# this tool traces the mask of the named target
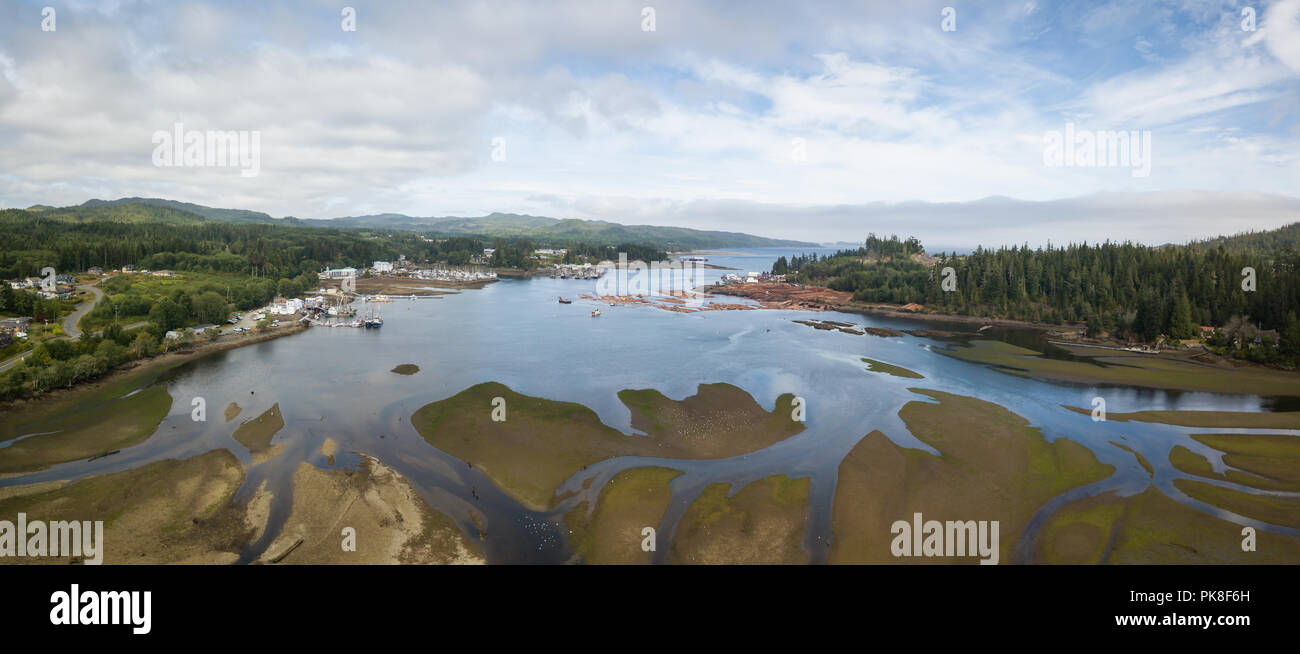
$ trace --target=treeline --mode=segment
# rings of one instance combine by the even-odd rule
[[[57,300],[49,300],[42,298],[37,294],[26,290],[16,290],[0,279],[0,315],[24,316],[31,317],[38,322],[53,321],[64,313],[64,304]]]
[[[615,246],[583,242],[579,242],[569,246],[563,259],[563,263],[582,263],[589,260],[595,262],[606,260],[617,261],[620,253],[625,253],[629,261],[638,260],[649,262],[668,260],[668,254],[657,246],[631,243],[623,243]]]
[[[125,332],[119,324],[112,324],[101,335],[86,333],[79,339],[50,339],[38,344],[22,361],[0,375],[0,401],[38,394],[57,388],[65,388],[80,382],[97,378],[117,366],[128,361],[156,355],[165,350],[163,334],[157,324]]]
[[[533,251],[539,247],[564,247],[572,258],[614,259],[622,251],[634,259],[661,260],[667,255],[656,245],[627,243],[614,246],[564,240],[541,243],[529,238],[495,238],[460,236],[434,239],[410,232],[297,226],[293,224],[234,223],[214,221],[184,211],[141,204],[122,204],[40,211],[0,210],[0,280],[39,275],[42,267],[53,266],[58,272],[80,272],[94,265],[113,270],[129,264],[144,269],[220,273],[244,273],[255,277],[277,279],[292,278],[329,267],[368,267],[376,260],[394,261],[403,254],[413,261],[467,265],[488,246],[497,249],[491,265],[518,268],[534,267]]]
[[[436,244],[422,241],[416,234],[404,234],[393,238],[366,237],[359,233],[337,230],[271,225],[226,223],[205,221],[187,224],[60,220],[25,210],[0,210],[0,279],[39,275],[40,268],[51,265],[58,271],[83,271],[94,265],[113,270],[129,264],[145,269],[166,269],[201,272],[244,273],[258,277],[291,278],[329,266],[361,266],[393,257],[400,251],[412,256],[427,256],[437,252]]]
[[[907,268],[902,264],[909,260],[913,254],[924,254],[924,248],[919,239],[912,237],[902,240],[896,235],[892,235],[888,238],[881,238],[870,232],[863,246],[853,250],[840,250],[832,255],[803,254],[794,256],[788,259],[782,255],[773,265],[772,274],[790,274],[804,269],[810,265],[822,262],[829,262],[833,259],[869,263],[880,261],[900,264],[900,268]]]
[[[976,251],[966,256],[939,255],[933,267],[899,257],[884,262],[871,254],[889,251],[906,252],[911,247],[878,244],[825,256],[811,255],[777,260],[772,272],[794,275],[794,280],[854,293],[855,301],[920,304],[949,313],[998,317],[1054,323],[1085,322],[1090,334],[1123,336],[1150,341],[1162,334],[1178,339],[1198,337],[1201,325],[1221,327],[1234,318],[1247,317],[1262,330],[1296,330],[1295,314],[1300,305],[1300,257],[1291,244],[1296,225],[1276,232],[1248,236],[1259,252],[1225,241],[1179,246],[1149,247],[1127,243],[1086,244],[1032,249],[1026,246]],[[952,268],[953,292],[943,290],[944,268]],[[1243,282],[1249,285],[1253,274],[1253,290],[1243,290]]]

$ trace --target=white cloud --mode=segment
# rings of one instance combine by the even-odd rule
[[[1100,5],[1085,16],[1065,16],[1063,7],[1019,2],[960,7],[957,33],[939,30],[941,2],[838,4],[656,2],[658,31],[640,31],[640,2],[467,2],[358,4],[358,32],[341,32],[336,6],[191,2],[143,7],[136,4],[61,7],[56,34],[12,21],[0,24],[0,205],[76,204],[90,197],[157,196],[306,217],[393,211],[423,215],[478,214],[499,210],[692,226],[732,221],[729,207],[755,208],[748,231],[789,235],[796,227],[825,239],[857,238],[861,221],[887,218],[878,212],[845,213],[843,207],[973,202],[991,195],[1043,202],[1105,192],[1260,192],[1291,195],[1300,185],[1300,130],[1295,111],[1299,0],[1275,2],[1261,22],[1262,36],[1241,33],[1232,7],[1130,7],[1122,3]],[[1045,168],[1041,135],[1069,120],[1086,129],[1152,129],[1156,160],[1150,178],[1136,179],[1123,169]],[[154,168],[150,134],[177,121],[192,129],[245,129],[262,131],[262,174],[250,180],[229,169]],[[494,163],[489,155],[493,137],[506,138],[508,160]],[[1032,221],[1014,226],[1031,238],[1051,233]],[[1166,24],[1179,15],[1195,26],[1175,33]],[[803,139],[807,161],[795,161],[791,139]],[[1131,216],[1108,204],[1085,206]],[[771,208],[801,207],[790,215]]]
[[[1271,5],[1264,18],[1264,31],[1266,35],[1266,42],[1269,52],[1296,74],[1300,74],[1300,0],[1279,0]]]

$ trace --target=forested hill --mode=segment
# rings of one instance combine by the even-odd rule
[[[294,223],[232,222],[212,220],[182,209],[135,203],[121,204],[103,203],[89,206],[27,210],[0,210],[0,280],[37,275],[44,266],[75,273],[97,265],[109,270],[129,264],[140,268],[240,274],[274,278],[292,278],[327,267],[365,267],[377,260],[394,260],[403,255],[414,261],[465,265],[490,246],[495,251],[490,265],[502,268],[530,268],[539,264],[533,257],[535,248],[556,245],[567,249],[567,263],[615,258],[620,251],[637,260],[660,260],[667,256],[661,248],[637,243],[594,243],[576,240],[545,244],[525,238],[493,238],[458,236],[428,238],[415,232],[309,227]]]
[[[164,199],[131,197],[108,201],[90,200],[80,206],[59,208],[40,206],[28,209],[76,220],[111,218],[134,222],[149,222],[148,213],[153,208],[172,210],[214,221],[244,223],[281,224],[327,228],[346,228],[409,231],[441,236],[468,236],[484,238],[527,238],[536,241],[577,241],[606,244],[633,243],[656,246],[670,251],[679,250],[739,247],[813,247],[813,243],[767,238],[744,233],[700,230],[686,228],[643,225],[625,225],[613,222],[555,218],[515,214],[495,213],[480,217],[417,217],[393,213],[323,219],[274,218],[262,212],[234,209],[222,209]],[[159,213],[166,223],[183,219],[183,215]],[[118,213],[107,213],[108,208],[121,209]]]
[[[1229,252],[1252,254],[1273,258],[1293,255],[1300,250],[1300,223],[1294,223],[1275,230],[1243,233],[1231,236],[1224,236],[1190,243],[1187,247],[1195,249],[1210,250],[1222,248]]]
[[[173,208],[129,204],[119,205],[36,210],[0,209],[0,279],[38,275],[43,266],[51,266],[60,272],[78,272],[97,265],[111,270],[128,264],[147,269],[165,269],[248,274],[275,278],[292,277],[330,265],[359,265],[405,253],[413,257],[437,251],[439,244],[425,242],[417,234],[404,234],[402,238],[368,238],[359,233],[346,230],[309,229],[284,225],[209,221],[193,213]],[[477,242],[465,247],[482,247]]]
[[[1089,332],[1153,340],[1160,334],[1179,339],[1197,337],[1201,325],[1218,327],[1243,318],[1265,330],[1300,330],[1300,256],[1296,247],[1299,223],[1278,229],[1180,245],[1150,247],[1128,243],[1084,244],[1033,249],[1022,247],[975,250],[971,255],[926,257],[919,240],[869,237],[863,247],[826,256],[803,256],[777,260],[772,272],[793,274],[792,282],[817,284],[853,293],[856,300],[869,302],[918,303],[943,312],[1049,322],[1087,322]],[[941,289],[943,268],[954,268],[956,285],[951,293]],[[1255,270],[1254,291],[1243,290],[1243,269]]]
[[[95,199],[89,200],[80,206],[84,208],[142,205],[149,207],[160,207],[199,215],[207,219],[226,222],[259,223],[274,224],[277,220],[265,213],[247,210],[214,208],[201,205],[158,198],[145,198],[134,197],[108,201]],[[69,213],[75,214],[75,207],[69,207]]]
[[[393,214],[338,218],[328,221],[306,221],[314,223],[325,222],[343,226],[411,230],[447,235],[480,235],[522,237],[537,239],[562,239],[601,242],[625,242],[652,243],[674,251],[735,247],[816,247],[813,243],[768,238],[735,232],[710,231],[676,227],[641,225],[625,225],[611,222],[573,219],[560,219],[527,215],[495,213],[484,217],[432,217],[424,218]]]

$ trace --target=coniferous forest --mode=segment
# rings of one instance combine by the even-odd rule
[[[1300,326],[1296,314],[1300,307],[1299,251],[1300,222],[1281,229],[1187,244],[1151,247],[1129,243],[1073,244],[1067,246],[980,248],[966,255],[941,254],[929,259],[918,239],[868,237],[862,247],[824,256],[802,255],[776,261],[772,273],[790,275],[790,281],[852,292],[856,301],[900,304],[915,303],[946,313],[1006,318],[1047,323],[1086,323],[1088,334],[1152,341],[1163,335],[1171,339],[1189,339],[1201,336],[1201,326],[1228,327],[1278,332],[1282,353],[1300,354]],[[943,289],[944,269],[951,267],[955,283],[949,293]]]
[[[391,260],[402,254],[415,261],[465,265],[485,248],[497,249],[492,266],[526,268],[536,265],[531,256],[535,247],[567,247],[573,255],[615,259],[618,252],[628,252],[631,258],[662,259],[667,255],[656,245],[565,240],[538,242],[525,238],[421,235],[410,231],[302,226],[298,223],[272,224],[212,220],[184,210],[143,204],[102,204],[46,210],[0,210],[0,279],[38,275],[42,267],[52,266],[59,271],[83,271],[92,266],[114,269],[129,264],[145,269],[248,274],[256,278],[290,279],[328,267],[365,267],[377,260]]]

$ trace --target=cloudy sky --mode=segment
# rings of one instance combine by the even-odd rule
[[[860,240],[868,231],[917,235],[931,247],[1121,239],[1157,243],[1278,226],[1300,218],[1300,0],[1264,2],[809,2],[681,2],[664,0],[365,2],[3,2],[0,6],[0,206],[68,205],[99,197],[150,196],[312,218],[387,212],[421,215],[480,215],[496,211],[729,230],[816,241]],[[187,130],[256,130],[261,144],[257,176],[244,176],[236,166],[155,166],[155,132],[172,132],[178,122]],[[1136,135],[1132,161],[1052,156],[1050,138],[1122,131]],[[344,30],[346,7],[354,8],[355,31]]]

